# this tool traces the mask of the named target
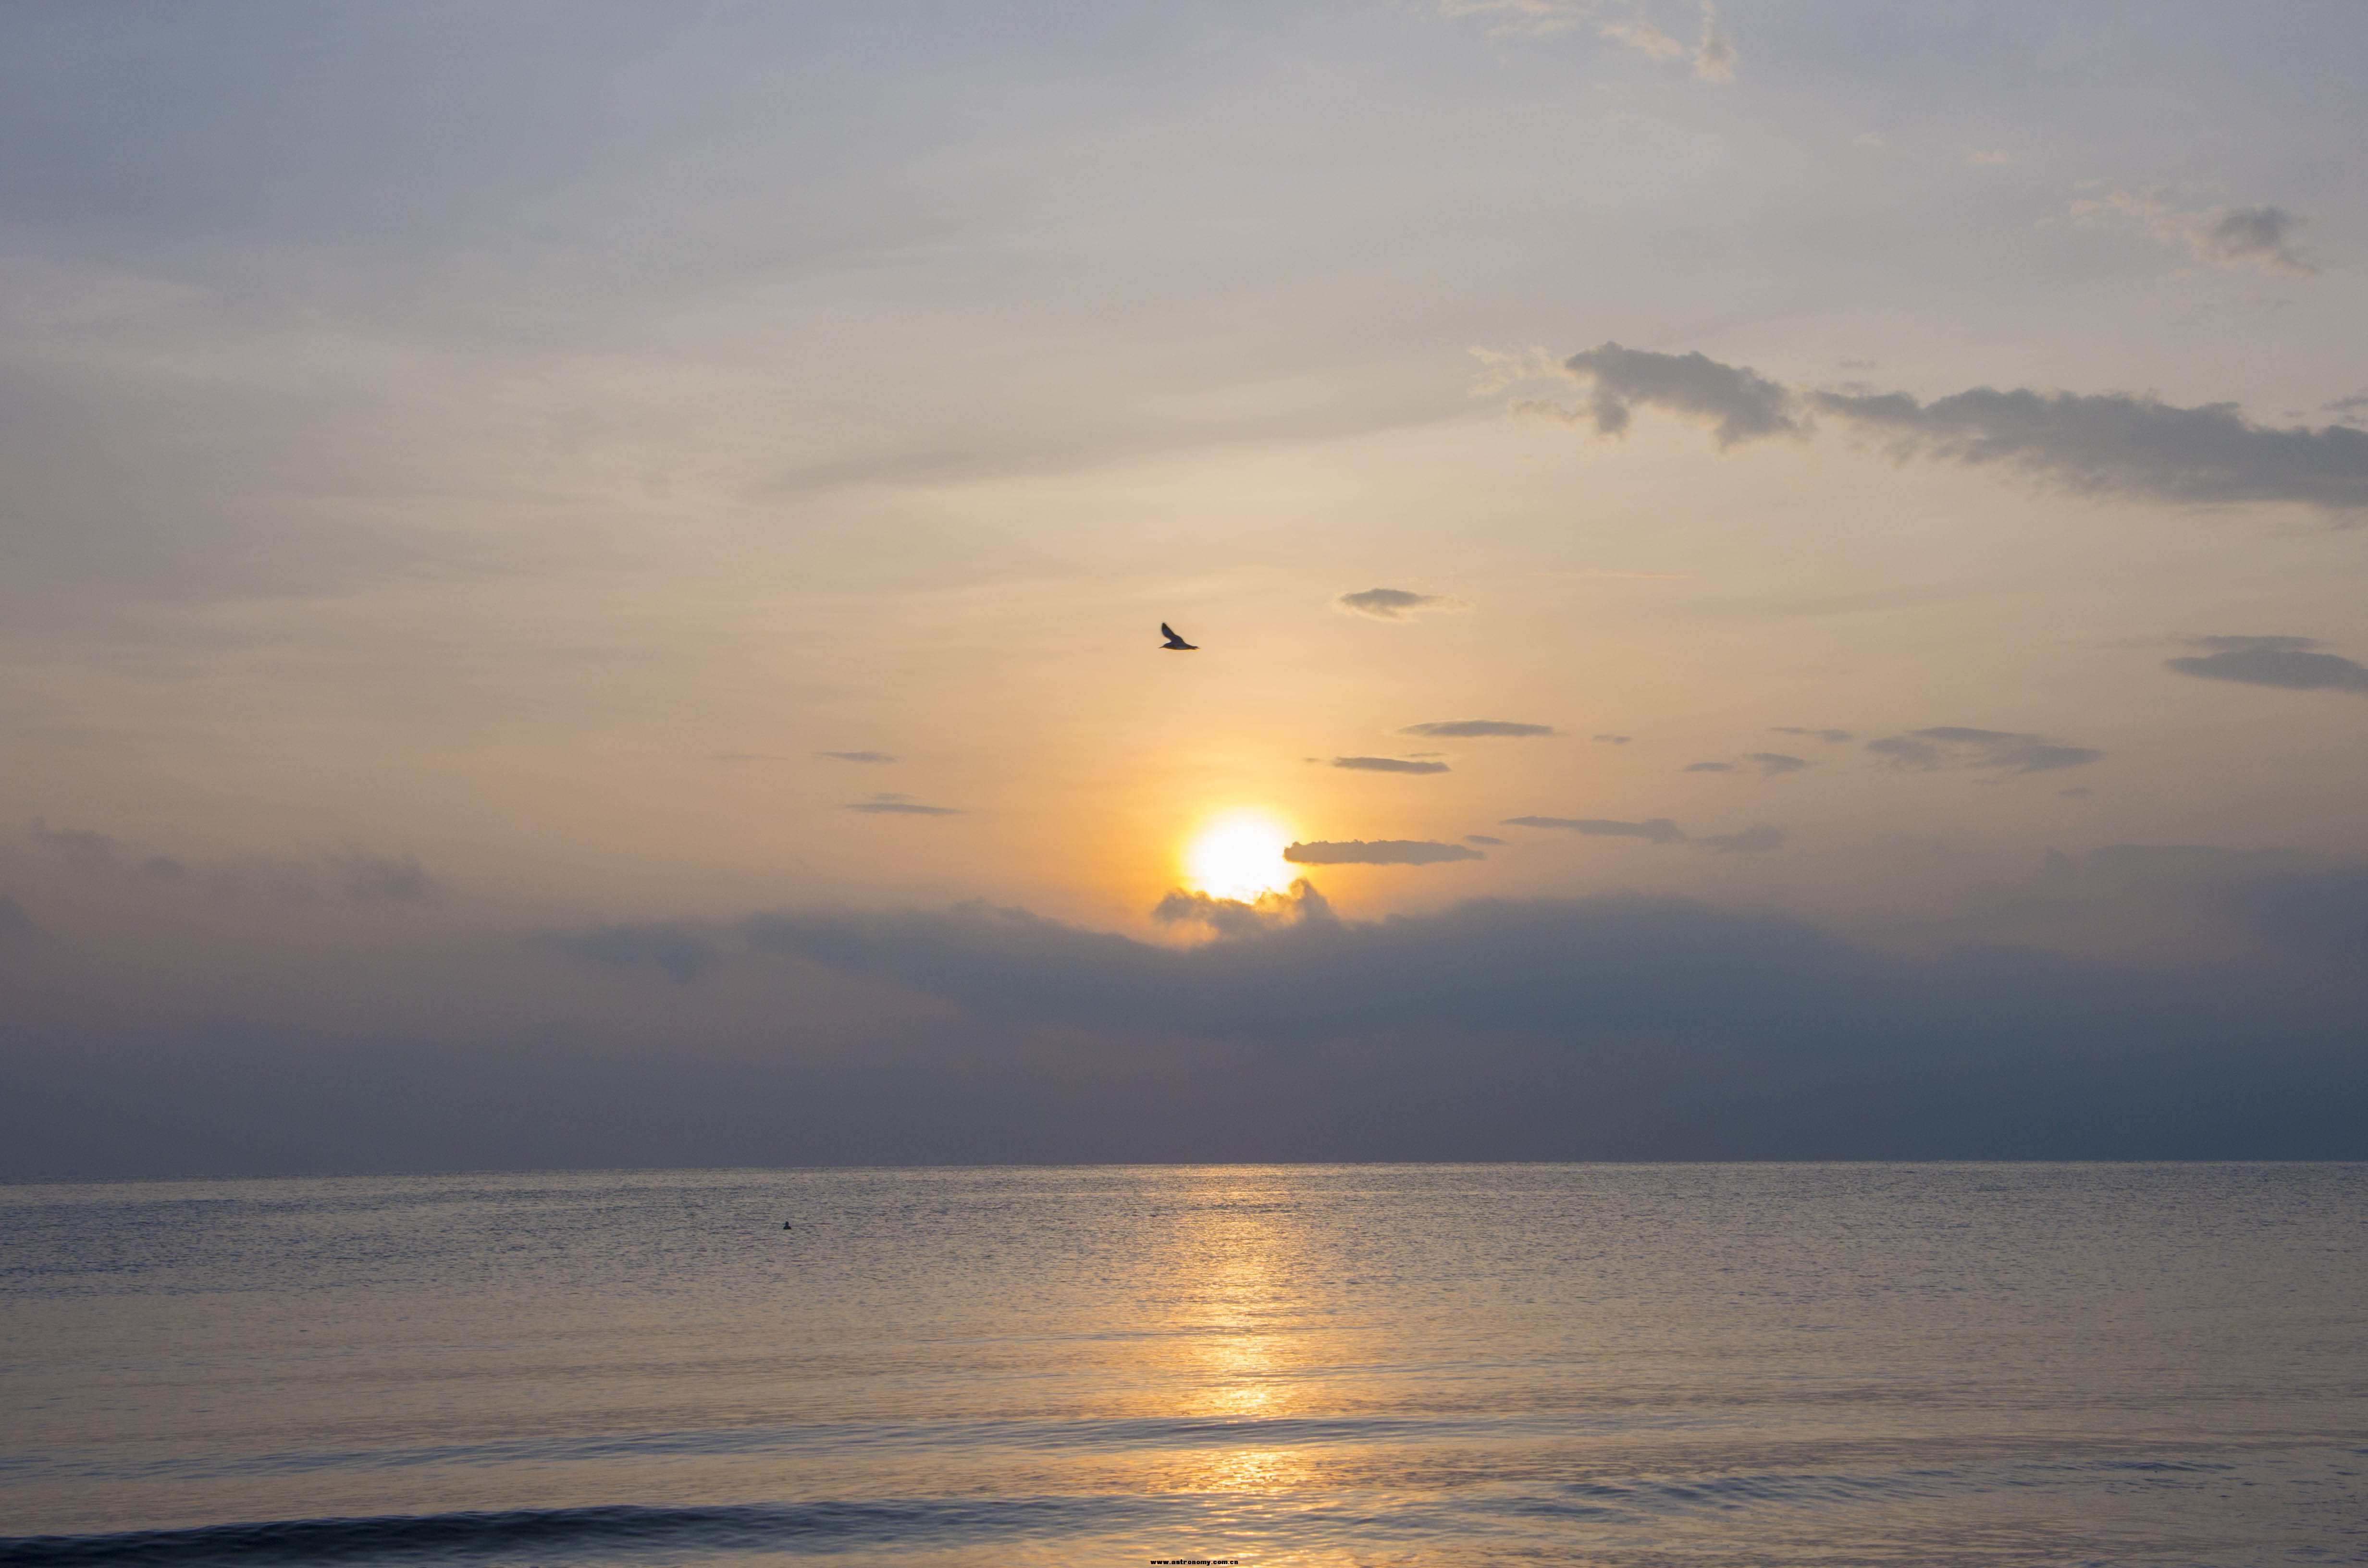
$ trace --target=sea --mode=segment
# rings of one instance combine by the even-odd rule
[[[0,1564],[2241,1564],[2368,1562],[2368,1166],[2353,1165],[1332,1165],[650,1171],[0,1187]]]

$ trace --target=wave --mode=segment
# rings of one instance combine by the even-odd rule
[[[667,1507],[621,1506],[364,1517],[325,1517],[101,1534],[0,1538],[0,1568],[207,1568],[211,1565],[498,1561],[531,1556],[536,1562],[613,1560],[655,1553],[838,1550],[951,1537],[975,1543],[1032,1535],[1155,1525],[1175,1511],[1155,1499],[1025,1497]]]

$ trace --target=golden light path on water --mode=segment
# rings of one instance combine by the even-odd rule
[[[1184,1301],[1200,1386],[1196,1415],[1247,1422],[1298,1415],[1299,1368],[1292,1346],[1303,1328],[1304,1303],[1295,1298],[1291,1255],[1294,1250],[1281,1196],[1252,1176],[1211,1182],[1195,1192],[1195,1210],[1179,1240],[1191,1271]],[[1252,1445],[1211,1451],[1180,1478],[1187,1489],[1220,1493],[1280,1493],[1304,1486],[1313,1480],[1309,1458],[1295,1449]]]
[[[1269,812],[1256,808],[1239,808],[1224,812],[1205,822],[1188,841],[1179,858],[1184,875],[1190,887],[1212,897],[1253,901],[1267,893],[1285,891],[1297,877],[1297,869],[1282,858],[1284,849],[1292,842],[1293,834]]]

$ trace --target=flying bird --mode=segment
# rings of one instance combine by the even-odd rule
[[[1160,631],[1166,640],[1162,647],[1167,651],[1197,651],[1198,645],[1188,642],[1169,626],[1163,622],[1160,627]]]

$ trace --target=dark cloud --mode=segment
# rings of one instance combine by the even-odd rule
[[[1750,754],[1748,759],[1759,770],[1763,779],[1806,769],[1814,765],[1803,758],[1784,754],[1759,752]]]
[[[1689,773],[1732,773],[1737,771],[1734,764],[1722,761],[1705,761],[1684,766],[1681,771]]]
[[[1762,853],[1781,847],[1788,836],[1784,830],[1772,824],[1759,824],[1735,834],[1705,836],[1694,841],[1702,846],[1719,853]]]
[[[1466,602],[1450,596],[1416,593],[1408,590],[1379,587],[1338,596],[1334,602],[1337,607],[1348,611],[1383,620],[1402,620],[1425,611],[1458,611],[1472,608]]]
[[[1829,744],[1846,743],[1853,738],[1852,732],[1838,729],[1816,729],[1788,726],[1771,727],[1770,733],[1814,738]]]
[[[436,899],[439,890],[417,861],[410,857],[392,858],[351,852],[333,858],[331,864],[343,892],[350,898],[361,903],[390,902],[421,903]]]
[[[856,764],[886,764],[897,762],[899,758],[894,756],[872,751],[827,751],[817,754],[823,756]]]
[[[2316,271],[2293,250],[2289,240],[2302,220],[2276,206],[2263,205],[2224,210],[2203,227],[2200,243],[2203,253],[2226,264],[2254,262],[2278,270],[2307,274]]]
[[[99,831],[81,828],[50,828],[42,818],[34,820],[28,835],[35,844],[61,858],[67,864],[78,870],[95,870],[111,868],[119,862],[124,847],[120,840]]]
[[[1503,845],[1505,841],[1501,838],[1481,834],[1468,834],[1463,836],[1467,842],[1479,845],[1494,846]]]
[[[1811,407],[1888,441],[1894,453],[1977,465],[2005,462],[2082,494],[2115,494],[2181,504],[2295,502],[2341,513],[2368,508],[2368,433],[2341,426],[2275,428],[2250,424],[2232,403],[2179,407],[2150,397],[2122,393],[2084,394],[1979,388],[1921,404],[1906,394],[1811,393]]]
[[[931,816],[947,816],[962,813],[960,809],[928,805],[915,802],[905,796],[883,793],[867,801],[849,803],[844,809],[865,813]]]
[[[1644,838],[1656,844],[1687,842],[1687,836],[1670,819],[1650,819],[1640,823],[1603,819],[1572,819],[1546,816],[1522,816],[1504,820],[1506,824],[1544,829],[1558,829],[1591,836],[1613,836]]]
[[[2196,505],[2289,501],[2344,514],[2368,509],[2368,432],[2341,426],[2274,427],[2252,424],[2233,403],[2179,407],[2147,395],[1976,388],[1924,403],[1902,392],[1819,391],[1797,393],[1751,371],[1692,355],[1647,354],[1608,344],[1563,362],[1566,373],[1594,384],[1594,400],[1584,412],[1519,399],[1514,411],[1593,424],[1606,435],[1623,431],[1636,404],[1713,425],[1718,448],[1809,430],[1803,412],[1837,419],[1885,444],[1896,458],[1921,457],[1972,465],[2006,464],[2074,491]],[[2236,215],[2239,235],[2258,218]]]
[[[552,934],[543,938],[549,946],[573,959],[602,970],[621,972],[649,970],[682,985],[704,976],[724,960],[732,947],[726,934],[715,928],[687,923],[650,923],[597,926],[575,932]]]
[[[2102,751],[2056,743],[2040,735],[1952,726],[1937,726],[1870,741],[1865,749],[1887,759],[1896,767],[1921,770],[1947,768],[1996,769],[2016,775],[2055,770],[2094,763],[2103,756]]]
[[[1330,759],[1330,766],[1344,769],[1404,774],[1425,775],[1442,773],[1450,770],[1449,765],[1438,762],[1378,756],[1337,756]]]
[[[1594,742],[1617,745],[1623,745],[1631,743],[1632,737],[1624,734],[1606,733],[1598,733],[1590,737]]]
[[[93,872],[127,871],[157,882],[200,885],[217,900],[260,896],[297,903],[321,896],[323,867],[336,890],[357,903],[425,903],[439,896],[430,875],[411,857],[385,857],[356,849],[312,862],[251,857],[194,868],[175,857],[154,854],[133,858],[129,846],[111,835],[87,828],[51,828],[37,818],[28,837],[76,870]]]
[[[0,893],[0,944],[33,937],[39,928],[22,903],[11,896]]]
[[[1678,355],[1628,349],[1612,341],[1563,360],[1563,370],[1591,387],[1591,398],[1584,409],[1572,409],[1548,402],[1518,400],[1516,412],[1573,423],[1588,423],[1602,436],[1622,436],[1630,426],[1634,406],[1648,406],[1712,426],[1715,444],[1723,450],[1745,441],[1779,435],[1801,436],[1806,429],[1794,416],[1798,400],[1790,390],[1748,369],[1723,364],[1698,352]]]
[[[2192,644],[2211,650],[2203,655],[2180,657],[2167,661],[2167,668],[2188,676],[2291,689],[2328,689],[2368,693],[2368,667],[2340,655],[2313,651],[2324,646],[2314,639],[2290,636],[2212,636],[2189,639]]]
[[[1406,726],[1399,733],[1441,739],[1512,738],[1552,736],[1557,733],[1549,725],[1490,720],[1472,720],[1449,722],[1432,722]]]
[[[2193,259],[2209,265],[2306,276],[2317,271],[2295,248],[2292,239],[2304,220],[2272,204],[2186,211],[2173,207],[2162,187],[2116,191],[2101,198],[2077,199],[2070,204],[2070,216],[2074,223],[2089,227],[2108,223],[2135,227],[2160,244],[2185,249]]]
[[[1291,844],[1283,852],[1283,859],[1295,864],[1315,865],[1357,864],[1378,865],[1420,865],[1486,858],[1478,850],[1440,841],[1384,841],[1307,842]]]
[[[525,943],[458,929],[444,947],[277,949],[200,1006],[169,988],[191,966],[124,957],[95,971],[69,936],[15,965],[0,1022],[0,1176],[322,1171],[1117,1160],[2218,1158],[2358,1158],[2368,1154],[2368,868],[2118,849],[2077,879],[2043,869],[2029,894],[2077,902],[2087,891],[2217,924],[2218,938],[2156,960],[2104,960],[1931,931],[1911,947],[1872,946],[1785,915],[1646,896],[1486,901],[1366,923],[1332,917],[1309,889],[1249,904],[1178,894],[1166,914],[1213,941],[1143,941],[1006,909],[788,910],[726,921],[609,925]],[[209,968],[235,931],[205,926]],[[2112,881],[2117,861],[2155,881]]]

